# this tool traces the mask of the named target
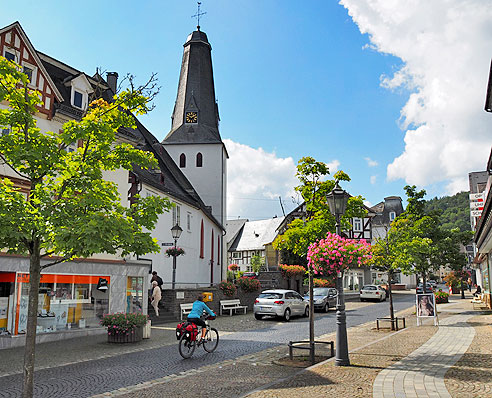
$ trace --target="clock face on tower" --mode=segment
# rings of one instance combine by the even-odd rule
[[[197,112],[186,112],[186,114],[185,119],[186,123],[197,123],[198,119],[198,117]]]

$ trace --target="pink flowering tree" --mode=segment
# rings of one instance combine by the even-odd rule
[[[371,246],[363,239],[360,240],[348,239],[329,232],[325,238],[311,244],[308,249],[307,259],[308,261],[308,269],[316,275],[335,276],[340,272],[342,272],[350,267],[366,265],[372,257],[371,250]]]

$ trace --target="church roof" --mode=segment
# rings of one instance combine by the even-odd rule
[[[219,114],[215,94],[211,52],[211,47],[206,34],[198,29],[189,35],[184,45],[183,55],[176,100],[173,112],[171,130],[165,138],[162,144],[222,144],[219,128]],[[197,112],[197,119],[196,123],[186,123],[186,112]]]

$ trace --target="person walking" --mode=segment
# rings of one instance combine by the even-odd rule
[[[160,289],[161,288],[162,290],[163,281],[161,277],[159,276],[158,275],[156,271],[153,271],[152,274],[151,282],[156,281]]]
[[[158,285],[158,281],[153,281],[152,284],[153,289],[152,293],[152,297],[151,304],[155,311],[157,317],[158,315],[159,317],[159,312],[158,305],[162,297],[161,293],[161,289]]]

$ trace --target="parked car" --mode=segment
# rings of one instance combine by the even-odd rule
[[[289,321],[293,315],[309,316],[309,306],[300,294],[292,290],[275,289],[273,290],[267,290],[261,293],[255,301],[253,310],[255,318],[259,320],[268,315],[271,316],[283,317],[285,321]]]
[[[381,286],[373,285],[365,285],[360,291],[360,301],[372,300],[385,301],[387,296],[386,297],[386,292]]]
[[[337,290],[334,288],[320,287],[313,288],[313,292],[314,310],[321,310],[324,312],[328,312],[330,307],[335,307],[337,299]],[[304,297],[305,301],[309,302],[309,291]]]
[[[416,294],[423,294],[423,284],[421,283],[419,283],[416,289]],[[434,290],[433,286],[431,284],[427,283],[426,284],[426,292],[428,293],[432,293]]]
[[[435,290],[437,286],[437,282],[434,280],[429,280],[428,283],[429,284],[433,287],[434,291]]]

